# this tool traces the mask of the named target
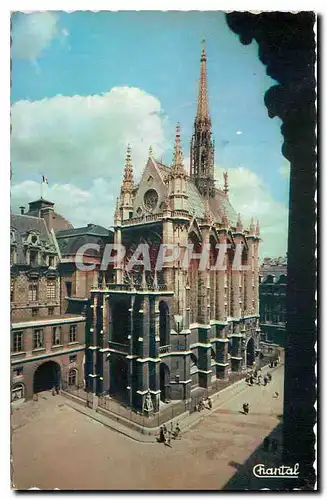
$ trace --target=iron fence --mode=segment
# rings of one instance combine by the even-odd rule
[[[61,389],[66,392],[86,401],[88,400],[88,393],[84,388],[84,386],[80,385],[69,385],[67,381],[62,381],[61,385]]]
[[[133,424],[133,423],[143,428],[153,428],[161,426],[166,422],[179,416],[183,413],[191,410],[191,403],[188,401],[180,401],[175,403],[171,403],[165,408],[159,410],[161,411],[149,415],[145,413],[124,405],[108,396],[102,396],[98,398],[98,407],[105,411],[107,411],[118,418],[122,418]]]
[[[126,402],[117,400],[107,395],[99,396],[97,405],[104,413],[108,412],[110,418],[122,419],[123,423],[131,426],[135,425],[141,428],[141,432],[144,432],[144,428],[154,428],[159,427],[170,420],[177,419],[184,413],[188,412],[190,414],[198,410],[198,406],[201,401],[217,393],[238,381],[245,378],[247,371],[230,373],[228,379],[214,379],[209,389],[198,387],[189,400],[184,401],[172,402],[168,404],[160,403],[160,411],[156,413],[148,414],[130,407]],[[87,391],[83,387],[69,385],[67,381],[62,381],[62,390],[81,399],[88,405],[93,394]],[[257,367],[262,367],[270,363],[271,357],[264,357],[257,362]]]

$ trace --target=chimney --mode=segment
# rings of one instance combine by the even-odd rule
[[[40,210],[40,216],[44,219],[49,231],[51,231],[53,228],[53,224],[52,222],[54,218],[54,211],[53,207],[45,207]]]
[[[24,215],[25,207],[26,206],[20,206],[19,209],[20,207],[20,211],[21,215]]]

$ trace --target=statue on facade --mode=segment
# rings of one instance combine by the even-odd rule
[[[151,396],[150,391],[148,391],[145,398],[144,405],[144,411],[148,413],[149,414],[154,410]]]

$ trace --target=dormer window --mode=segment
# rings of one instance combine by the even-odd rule
[[[35,265],[34,266],[38,265],[38,252],[34,250],[31,250],[30,253],[30,264],[31,266]]]
[[[26,242],[34,246],[40,245],[39,244],[39,235],[34,233],[35,232],[30,232],[32,233],[29,233]]]

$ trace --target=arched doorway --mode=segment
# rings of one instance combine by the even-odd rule
[[[166,402],[170,399],[170,371],[168,367],[165,363],[160,363],[160,397],[161,401]]]
[[[110,357],[110,394],[120,401],[124,402],[128,402],[128,362],[124,357],[120,356],[116,356],[112,354]]]
[[[160,346],[165,346],[169,344],[169,332],[170,328],[169,319],[169,308],[166,302],[164,301],[160,301],[159,304],[159,320],[160,342]]]
[[[36,393],[52,389],[52,388],[60,386],[61,370],[59,364],[53,361],[48,361],[41,364],[36,370],[34,374],[33,385],[33,392]]]
[[[255,349],[253,336],[249,338],[246,349],[246,359],[247,365],[248,367],[252,367],[254,362],[255,362]]]

